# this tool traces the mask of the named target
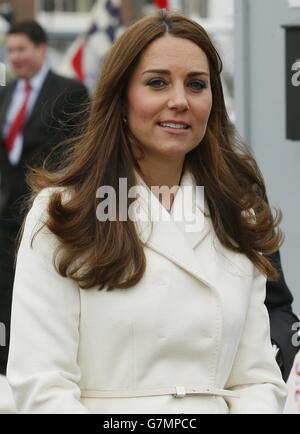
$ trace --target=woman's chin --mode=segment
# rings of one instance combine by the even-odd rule
[[[177,159],[177,160],[184,159],[187,154],[193,149],[194,149],[194,146],[186,147],[188,146],[180,146],[176,145],[178,146],[171,146],[166,148],[162,150],[159,151],[161,151],[160,153],[162,157],[163,158],[172,160]]]

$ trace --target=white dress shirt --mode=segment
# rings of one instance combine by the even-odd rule
[[[17,83],[11,99],[11,102],[8,108],[7,114],[4,126],[4,137],[8,137],[7,136],[19,110],[24,102],[25,96],[25,87],[26,81],[23,79],[19,79]],[[30,115],[33,109],[38,97],[40,91],[47,75],[49,71],[49,66],[46,62],[38,73],[30,79],[31,90],[26,116],[27,120]],[[13,148],[9,154],[8,158],[12,165],[17,165],[19,162],[22,154],[23,148],[23,135],[21,132],[17,137],[14,144]]]

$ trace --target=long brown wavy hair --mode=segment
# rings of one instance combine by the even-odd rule
[[[211,219],[216,233],[221,243],[232,251],[244,253],[268,278],[277,278],[277,272],[266,256],[279,248],[282,233],[277,229],[280,213],[274,217],[267,202],[264,181],[255,161],[248,151],[240,145],[226,111],[221,81],[222,62],[207,33],[201,26],[178,13],[159,11],[154,15],[141,19],[126,30],[113,47],[103,66],[91,107],[87,123],[81,136],[72,141],[72,152],[67,153],[64,167],[54,172],[46,169],[34,170],[30,176],[29,181],[35,195],[44,187],[64,187],[54,190],[50,198],[46,225],[57,237],[60,242],[60,261],[55,263],[59,273],[76,281],[82,289],[88,289],[97,286],[101,289],[128,288],[139,282],[145,271],[147,261],[133,221],[98,221],[96,217],[97,200],[96,191],[100,185],[111,185],[118,194],[119,178],[127,178],[128,190],[136,184],[135,171],[137,164],[132,151],[135,139],[123,119],[126,102],[128,84],[141,56],[150,43],[167,34],[192,41],[206,53],[209,62],[213,103],[205,137],[186,157],[185,163],[194,176],[197,184],[205,187],[206,197]],[[62,190],[73,192],[67,201],[63,200]],[[255,219],[249,217],[248,209],[255,210]]]

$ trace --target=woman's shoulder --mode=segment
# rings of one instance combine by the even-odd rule
[[[59,194],[63,203],[67,201],[72,198],[72,190],[65,187],[48,187],[39,191],[34,198],[32,204],[31,208],[29,212],[46,212],[51,199],[53,196]]]
[[[66,187],[62,187],[56,186],[54,187],[48,187],[41,190],[37,193],[34,199],[34,202],[45,201],[49,201],[51,197],[55,194],[59,194],[63,196],[62,197],[63,201],[69,199],[67,198],[71,198],[73,194],[71,189]]]
[[[25,221],[24,232],[28,234],[33,234],[43,230],[43,232],[49,232],[47,229],[47,222],[49,217],[49,213],[48,211],[50,202],[53,195],[60,194],[62,203],[64,203],[73,196],[71,190],[64,187],[48,187],[39,191],[34,198],[31,206],[27,214]]]

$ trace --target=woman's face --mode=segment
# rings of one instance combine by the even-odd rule
[[[167,35],[152,42],[144,52],[139,63],[134,72],[129,84],[127,98],[127,114],[129,127],[142,146],[145,156],[157,157],[171,159],[181,159],[201,142],[205,134],[212,105],[212,96],[210,82],[209,66],[207,56],[201,48],[190,40],[174,37]]]

